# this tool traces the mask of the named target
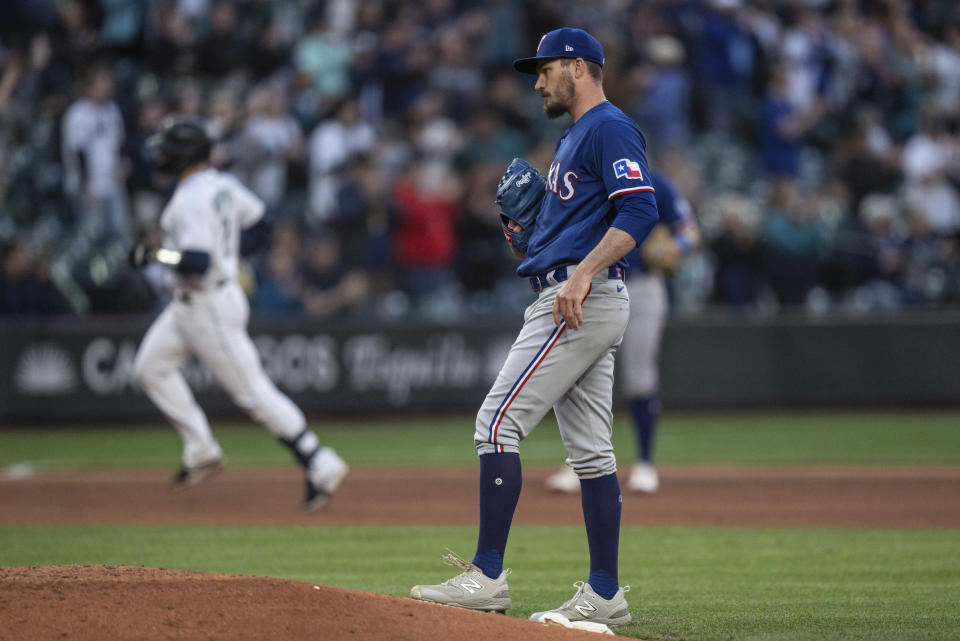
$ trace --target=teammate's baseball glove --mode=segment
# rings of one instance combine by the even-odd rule
[[[514,158],[499,182],[497,189],[495,203],[500,206],[502,230],[510,247],[516,252],[522,254],[526,253],[528,243],[546,188],[546,182],[543,176],[523,158]],[[522,227],[522,232],[517,232],[507,227],[510,220]]]
[[[676,271],[681,261],[682,254],[667,225],[658,223],[641,245],[641,255],[648,266],[652,269],[661,271],[670,274]]]

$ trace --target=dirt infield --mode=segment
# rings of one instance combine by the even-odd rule
[[[0,525],[118,524],[251,525],[255,524],[474,525],[477,518],[477,471],[470,469],[359,469],[351,472],[337,496],[323,512],[302,515],[294,509],[300,498],[301,480],[295,468],[278,470],[226,470],[222,475],[186,492],[171,492],[166,488],[167,473],[158,471],[46,473],[23,478],[0,478]],[[755,467],[679,466],[662,468],[662,490],[653,496],[624,495],[623,524],[629,525],[837,527],[960,527],[960,467],[876,466]],[[527,469],[514,524],[581,525],[579,495],[554,495],[543,489],[543,481],[552,469]]]
[[[152,639],[401,640],[432,641],[460,638],[482,641],[597,639],[596,635],[551,627],[507,617],[469,612],[396,598],[277,579],[191,573],[182,571],[106,566],[47,566],[32,568],[0,568],[0,641],[27,639]],[[237,525],[326,524],[476,524],[476,470],[354,469],[328,508],[316,514],[299,514],[295,508],[300,497],[301,479],[295,470],[230,470],[192,490],[171,493],[165,486],[167,474],[156,471],[50,473],[0,478],[0,525],[127,524]],[[662,469],[662,490],[653,496],[624,496],[624,525],[960,528],[960,467],[755,467],[675,466]],[[549,494],[542,486],[551,469],[528,469],[514,524],[582,524],[578,496]]]

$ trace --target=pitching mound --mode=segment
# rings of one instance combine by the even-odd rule
[[[3,621],[0,639],[67,639],[74,641],[169,639],[303,641],[307,639],[366,641],[422,641],[466,639],[473,641],[547,640],[564,641],[598,641],[601,637],[592,633],[564,629],[500,615],[479,613],[388,596],[278,579],[123,566],[69,565],[32,567],[0,567],[0,611]]]

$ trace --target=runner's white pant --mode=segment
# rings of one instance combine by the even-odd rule
[[[158,317],[145,335],[134,361],[134,378],[149,397],[176,427],[184,442],[183,465],[191,466],[221,455],[220,446],[213,437],[206,417],[196,401],[180,369],[190,355],[194,354],[208,368],[234,401],[254,419],[264,424],[275,436],[290,439],[301,433],[306,425],[305,416],[293,402],[276,388],[263,369],[259,355],[246,330],[250,310],[246,297],[237,283],[229,282],[222,286],[201,292],[190,292],[188,302],[174,300]]]
[[[616,472],[616,462],[611,441],[615,352],[621,341],[629,313],[629,296],[622,280],[607,278],[606,271],[593,279],[591,291],[582,305],[584,324],[576,331],[554,325],[551,307],[562,283],[544,289],[525,312],[524,324],[477,416],[475,442],[479,454],[498,452],[519,452],[519,442],[527,437],[552,407],[556,415],[562,439],[568,454],[567,462],[581,478],[594,478]]]

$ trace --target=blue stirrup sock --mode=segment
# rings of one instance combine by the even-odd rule
[[[522,474],[519,453],[492,453],[480,456],[480,474],[479,489],[480,521],[477,547],[473,562],[487,577],[496,578],[503,572],[503,558],[513,515],[518,501],[522,485]]]
[[[604,599],[611,599],[618,592],[618,553],[621,511],[621,494],[616,472],[606,476],[592,479],[581,479],[581,499],[590,555],[590,571],[588,582],[595,592]]]
[[[661,409],[661,404],[658,394],[647,397],[640,397],[632,399],[630,403],[631,412],[633,417],[637,444],[637,460],[649,463],[653,461],[653,449],[656,425]]]

